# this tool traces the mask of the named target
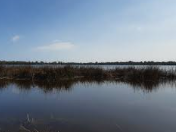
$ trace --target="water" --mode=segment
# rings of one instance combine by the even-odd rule
[[[153,66],[151,67],[157,67],[164,70],[169,70],[176,69],[176,66],[174,65],[81,65],[81,68],[82,66],[87,67],[95,67],[96,69],[96,67],[105,69],[109,69],[122,68],[127,68],[131,67],[140,68],[145,68]],[[75,65],[79,67],[80,65]]]
[[[127,132],[176,132],[176,92],[175,85],[163,84],[149,90],[144,87],[134,87],[128,84],[108,82],[102,83],[75,83],[67,87],[57,88],[47,88],[35,86],[34,87],[26,85],[14,84],[1,85],[0,92],[0,132],[5,132],[9,131],[11,132],[24,131],[55,132]]]

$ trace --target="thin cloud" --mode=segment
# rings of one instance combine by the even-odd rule
[[[18,35],[16,35],[11,38],[12,42],[16,42],[20,40],[20,36]]]
[[[48,45],[41,46],[36,48],[36,50],[45,51],[52,51],[65,50],[72,49],[74,46],[75,45],[69,42],[55,42],[57,43],[53,43]]]
[[[142,27],[139,26],[135,29],[137,29],[137,31],[141,32],[143,30]]]

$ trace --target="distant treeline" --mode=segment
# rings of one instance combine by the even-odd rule
[[[133,62],[135,61],[120,62],[116,61],[118,62],[89,62],[85,63],[77,62],[66,62],[56,61],[52,62],[36,61],[0,61],[0,65],[176,65],[176,62],[175,61],[159,62],[149,61]]]

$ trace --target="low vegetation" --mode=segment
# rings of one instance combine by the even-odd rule
[[[9,82],[14,82],[18,84],[22,84],[21,81],[25,82],[24,85],[33,85],[43,86],[44,83],[45,85],[44,86],[49,88],[50,86],[57,87],[57,86],[62,87],[64,86],[67,87],[71,86],[74,83],[79,81],[84,82],[88,82],[92,81],[101,82],[106,81],[123,82],[128,83],[134,86],[142,86],[150,88],[150,87],[157,86],[159,83],[164,82],[172,81],[176,80],[176,70],[172,69],[173,70],[164,70],[160,69],[157,67],[150,67],[138,68],[132,67],[126,68],[104,69],[98,67],[66,66],[62,67],[56,66],[58,67],[50,66],[39,67],[31,66],[0,66],[0,82],[8,81]],[[5,84],[1,83],[1,86]]]

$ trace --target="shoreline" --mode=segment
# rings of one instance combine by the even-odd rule
[[[0,66],[0,80],[31,80],[50,81],[65,80],[76,79],[80,79],[85,78],[83,79],[103,80],[130,80],[149,81],[154,81],[162,79],[167,80],[175,80],[176,78],[176,69],[172,69],[168,70],[164,69],[160,69],[157,67],[153,66],[141,68],[131,67],[126,67],[122,68],[118,67],[113,69],[105,69],[98,67],[72,66],[55,67],[47,66],[40,67],[24,66]]]
[[[33,84],[38,84],[42,85],[42,83],[47,85],[56,86],[62,84],[67,85],[67,82],[73,82],[71,83],[80,82],[101,82],[105,81],[116,82],[120,82],[130,84],[134,86],[141,86],[150,88],[155,87],[159,84],[161,83],[172,82],[176,81],[176,70],[172,69],[173,70],[166,70],[160,69],[157,67],[150,66],[152,67],[138,68],[132,67],[126,68],[104,69],[96,67],[77,67],[73,66],[55,67],[45,66],[47,67],[43,67],[21,66],[15,67],[11,66],[9,67],[4,66],[0,66],[0,81],[3,82],[13,82],[17,83],[22,82],[20,83],[27,82]]]

